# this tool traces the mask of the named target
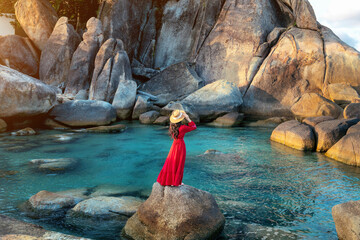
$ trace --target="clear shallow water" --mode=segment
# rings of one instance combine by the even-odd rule
[[[360,170],[333,161],[320,154],[299,152],[278,144],[271,143],[269,139],[272,129],[241,127],[229,129],[212,128],[200,125],[197,130],[188,134],[185,138],[187,153],[183,183],[211,192],[214,196],[226,218],[226,224],[222,239],[256,239],[266,236],[276,239],[337,239],[335,228],[331,214],[331,209],[334,205],[348,201],[360,199]],[[41,190],[56,191],[95,186],[103,184],[112,184],[150,191],[164,162],[172,143],[167,134],[167,129],[160,126],[152,126],[129,123],[126,131],[119,134],[92,134],[74,133],[71,142],[56,143],[56,134],[68,134],[67,132],[51,131],[40,131],[40,135],[24,137],[0,136],[0,213],[42,225],[50,229],[68,233],[101,239],[113,239],[119,235],[112,232],[97,233],[68,228],[60,224],[26,218],[17,208],[18,204],[26,200]],[[34,171],[28,165],[29,160],[37,158],[62,158],[65,157],[79,158],[80,163],[76,169],[62,174],[47,174]],[[207,157],[201,156],[207,149],[216,149],[228,154]],[[12,170],[17,172],[11,176],[5,173]],[[15,146],[21,146],[28,149],[11,149]]]

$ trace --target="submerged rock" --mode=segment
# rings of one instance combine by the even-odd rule
[[[55,120],[64,124],[75,127],[92,126],[96,126],[107,125],[116,120],[116,112],[112,105],[106,102],[101,101],[89,100],[73,100],[60,105],[55,106],[50,112],[50,116],[54,117]]]
[[[332,208],[332,214],[335,224],[337,234],[339,239],[359,239],[360,233],[360,227],[358,223],[359,222],[360,208],[360,201],[351,201],[349,202],[348,202],[336,205]]]
[[[23,129],[16,132],[13,132],[12,135],[19,136],[26,136],[35,135],[37,134],[35,130],[29,127],[24,129]]]
[[[360,131],[359,131],[347,134],[343,137],[334,145],[327,151],[325,155],[340,162],[342,162],[349,165],[360,167]]]
[[[309,150],[313,150],[315,147],[315,137],[311,127],[305,124],[302,124],[296,120],[292,120],[281,124],[278,127],[274,129],[270,138],[271,140],[285,145],[296,149],[305,151]]]
[[[114,196],[133,195],[133,193],[137,192],[139,189],[127,186],[123,186],[110,184],[104,184],[95,187],[91,189],[91,192],[90,197],[109,196]]]
[[[34,159],[30,161],[30,163],[36,166],[40,171],[51,172],[61,172],[72,169],[78,164],[77,160],[73,158],[61,158],[57,159]]]
[[[56,102],[56,91],[51,87],[36,79],[4,66],[0,65],[0,117],[27,116],[33,116],[48,112]]]
[[[20,204],[20,209],[26,213],[29,217],[36,218],[49,217],[53,218],[60,217],[64,216],[65,212],[76,204],[75,198],[70,196],[62,195],[55,193],[43,190],[32,196],[28,201],[21,205]]]
[[[178,187],[162,186],[158,183],[154,183],[150,197],[141,205],[137,211],[127,222],[123,230],[124,235],[134,239],[192,239],[196,240],[205,239],[215,239],[220,233],[224,227],[225,219],[212,195],[209,193],[192,187],[187,185],[182,185]]]
[[[26,222],[23,222],[19,220],[2,215],[0,215],[0,239],[5,240],[41,240],[50,239],[73,240],[91,240],[86,238],[73,236],[51,231],[49,231],[38,225]]]
[[[73,130],[76,132],[96,133],[114,133],[123,132],[126,128],[126,126],[122,124],[118,124],[116,125],[106,126],[102,126],[90,128],[83,129],[77,130]]]
[[[58,19],[56,12],[49,1],[45,0],[18,0],[14,6],[15,8],[15,14],[17,19],[27,35],[35,44],[40,50],[44,49],[47,41],[49,38]]]

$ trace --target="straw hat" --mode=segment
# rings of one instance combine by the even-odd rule
[[[183,120],[185,116],[184,114],[185,112],[181,110],[174,110],[171,115],[170,118],[170,122],[175,123],[177,123]]]

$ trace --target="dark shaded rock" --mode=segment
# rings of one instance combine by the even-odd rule
[[[159,117],[160,113],[156,111],[153,110],[153,111],[146,112],[141,114],[139,117],[140,122],[143,124],[151,124]]]
[[[336,205],[332,208],[332,214],[335,224],[337,234],[339,239],[359,239],[360,235],[360,227],[358,223],[358,221],[360,213],[360,201],[351,201],[349,202],[348,202]]]
[[[153,124],[158,125],[169,125],[170,121],[168,116],[159,116],[153,123]]]
[[[57,121],[67,125],[75,127],[86,126],[98,126],[107,125],[116,120],[116,111],[111,104],[102,101],[88,100],[73,100],[60,105],[55,106],[50,112],[50,116],[51,116]]]
[[[68,23],[67,17],[61,17],[56,24],[52,33],[45,45],[41,53],[39,73],[40,79],[44,82],[50,85],[55,86],[62,88],[65,88],[68,78],[72,57],[76,49],[81,41],[81,38],[74,29],[72,25]]]
[[[44,125],[52,129],[70,129],[69,127],[62,124],[58,122],[57,122],[50,118],[48,118],[44,121]]]
[[[348,129],[352,126],[356,124],[360,121],[360,119],[344,119],[340,120],[334,120],[322,122],[316,125],[314,129],[315,134],[317,138],[317,146],[316,150],[319,152],[324,152],[328,150],[345,135]]]
[[[343,114],[345,119],[357,118],[360,119],[360,103],[351,103],[345,108]]]
[[[21,26],[24,30],[27,35],[35,44],[40,50],[44,49],[47,41],[52,33],[58,19],[56,12],[51,5],[49,1],[45,0],[18,0],[14,6],[15,10],[16,17]]]
[[[141,80],[148,80],[154,77],[155,76],[160,73],[160,72],[161,71],[150,68],[147,68],[143,66],[141,67],[132,67],[132,73],[133,75]]]
[[[194,70],[186,63],[182,61],[182,63],[175,64],[167,68],[157,75],[142,85],[140,86],[139,90],[146,92],[158,97],[158,101],[155,102],[156,105],[164,106],[171,101],[177,100],[186,96],[194,92],[203,86],[203,80],[199,78]]]
[[[267,39],[268,44],[269,42],[270,47],[274,46],[278,41],[282,33],[284,33],[286,30],[286,28],[278,27],[276,27],[268,34]]]
[[[298,150],[309,151],[313,150],[315,147],[315,143],[316,143],[314,134],[310,126],[306,125],[307,124],[302,124],[296,120],[292,120],[281,124],[273,130],[272,134],[270,138],[273,141],[280,143]]]
[[[6,66],[21,72],[27,75],[34,76],[38,75],[40,56],[36,49],[34,48],[29,39],[25,38],[15,35],[8,35],[0,38],[0,63]]]
[[[103,41],[102,25],[100,20],[93,17],[88,20],[87,25],[86,23],[87,31],[83,35],[83,41],[79,45],[73,55],[69,72],[69,75],[65,91],[66,94],[76,95],[82,90],[88,91],[90,86],[91,81],[94,68],[95,60],[96,55]]]
[[[158,183],[154,183],[150,197],[141,205],[137,211],[127,222],[123,230],[124,234],[134,239],[186,239],[190,240],[211,239],[215,239],[221,232],[225,223],[225,219],[218,206],[213,196],[209,192],[202,191],[187,185],[182,185],[178,187],[162,186]]]
[[[36,79],[9,68],[0,65],[0,117],[25,116],[33,116],[48,112],[56,102],[56,91],[51,87]]]
[[[201,31],[201,29],[207,4],[202,0],[181,0],[177,1],[167,1],[164,7],[162,19],[162,24],[156,44],[155,51],[155,68],[164,68],[177,63],[187,61],[194,58],[196,54],[196,50]]]
[[[329,116],[323,116],[319,117],[313,117],[305,118],[302,122],[312,127],[314,127],[318,124],[322,122],[333,120],[336,120],[333,117]]]

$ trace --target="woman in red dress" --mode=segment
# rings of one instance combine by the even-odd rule
[[[182,181],[184,169],[186,154],[186,149],[185,145],[184,138],[185,133],[192,131],[196,129],[196,125],[183,110],[174,110],[170,118],[170,122],[169,133],[173,139],[173,143],[170,150],[163,167],[156,181],[163,186],[178,186],[183,184]],[[188,121],[188,125],[182,124],[181,122],[184,118]]]

